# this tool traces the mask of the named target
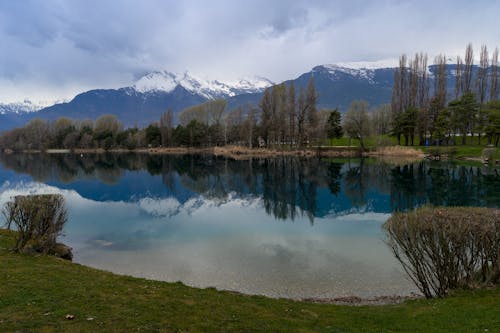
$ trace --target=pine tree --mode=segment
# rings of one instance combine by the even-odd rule
[[[337,108],[333,110],[329,112],[329,115],[327,121],[327,135],[328,139],[341,138],[343,134],[343,130],[341,124],[341,115]]]

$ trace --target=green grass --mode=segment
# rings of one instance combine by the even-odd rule
[[[445,153],[452,152],[452,158],[456,159],[473,158],[478,158],[482,157],[484,148],[491,148],[487,146],[487,138],[483,137],[481,141],[481,145],[478,146],[477,137],[472,138],[467,138],[467,145],[461,145],[461,137],[455,137],[455,145],[451,146],[443,146],[439,147],[435,146],[428,146],[426,147],[418,145],[419,141],[418,136],[414,140],[415,145],[410,147],[423,150],[425,154],[428,153],[432,150],[441,150]],[[383,146],[397,145],[397,138],[385,135],[383,136],[372,136],[365,138],[365,147],[371,149]],[[346,136],[339,139],[330,139],[326,144],[333,146],[350,146],[360,147],[359,140],[355,139],[350,140]],[[496,160],[500,159],[500,148],[492,147],[495,150],[491,157]]]
[[[425,153],[432,151],[441,151],[446,154],[450,154],[453,158],[457,159],[470,158],[479,158],[483,156],[484,149],[494,149],[494,153],[492,155],[492,159],[500,159],[500,148],[494,148],[496,147],[491,148],[484,146],[478,146],[466,145],[464,146],[460,145],[455,146],[431,147],[426,147],[422,148]]]
[[[255,296],[247,296],[210,289],[191,288],[179,283],[160,282],[117,275],[46,256],[33,256],[14,254],[5,249],[12,245],[13,233],[0,229],[0,332],[7,332],[496,332],[500,330],[500,289],[475,291],[462,291],[449,298],[433,300],[417,300],[398,305],[352,307],[309,303]],[[65,319],[66,314],[76,315],[74,320]]]

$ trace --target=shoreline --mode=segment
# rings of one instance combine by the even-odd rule
[[[150,281],[151,282],[169,285],[180,283],[189,288],[193,288],[199,290],[214,289],[222,293],[229,293],[246,297],[264,297],[270,300],[284,300],[296,302],[350,306],[366,306],[364,305],[378,306],[400,304],[410,300],[423,299],[423,295],[412,292],[406,295],[380,295],[367,297],[363,297],[355,295],[351,295],[325,298],[315,297],[304,297],[300,298],[288,297],[276,297],[260,294],[245,293],[240,291],[227,289],[221,289],[213,287],[202,287],[186,284],[181,281],[174,282],[162,280],[147,278],[126,274],[122,274],[73,261],[73,258],[63,258],[56,255],[50,255],[27,251],[19,255],[26,255],[34,258],[45,257],[57,260],[62,260],[73,266],[81,266],[102,273],[109,273],[117,277]],[[8,230],[0,227],[0,240],[3,235],[14,235],[15,231]],[[63,243],[57,243],[68,249],[73,249]],[[0,255],[2,250],[9,250],[0,247]]]
[[[425,154],[421,151],[413,148],[401,147],[386,147],[373,150],[367,150],[363,152],[358,146],[322,146],[288,149],[266,148],[250,148],[242,146],[227,145],[229,146],[201,147],[171,147],[139,148],[133,149],[115,148],[106,150],[102,148],[95,148],[85,149],[81,148],[73,149],[61,149],[29,150],[15,151],[5,148],[4,153],[9,154],[18,152],[23,153],[73,154],[135,153],[140,154],[163,155],[204,154],[210,154],[216,156],[223,156],[238,159],[266,157],[291,156],[306,157],[312,157],[316,156],[325,157],[375,157],[384,156],[399,157],[424,158]]]
[[[401,146],[390,146],[375,148],[370,148],[362,152],[359,146],[323,146],[288,149],[264,148],[250,148],[243,146],[227,145],[229,146],[203,147],[171,147],[141,148],[131,149],[117,148],[105,150],[101,148],[81,149],[63,149],[29,150],[15,151],[8,149],[4,149],[2,153],[7,154],[17,153],[40,154],[136,154],[161,155],[182,155],[201,154],[231,158],[237,160],[247,160],[253,158],[271,158],[288,156],[307,158],[317,157],[332,158],[353,158],[369,157],[382,159],[396,164],[417,162],[422,160],[443,161],[453,160],[466,162],[479,163],[496,167],[500,165],[500,159],[494,159],[488,160],[481,156],[461,156],[454,158],[444,154],[437,157],[435,155],[424,152],[421,147]]]
[[[71,152],[78,154],[93,153],[133,153],[157,155],[173,155],[196,154],[208,154],[216,156],[230,157],[236,159],[258,158],[262,157],[265,158],[283,156],[314,157],[314,156],[331,157],[350,157],[361,156],[360,150],[355,147],[328,147],[310,148],[287,150],[283,149],[263,148],[249,148],[241,146],[218,146],[214,147],[189,147],[139,148],[131,150],[125,149],[111,149],[107,150],[101,149],[76,149]]]

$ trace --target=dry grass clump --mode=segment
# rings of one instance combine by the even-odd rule
[[[424,156],[423,152],[412,147],[398,146],[386,146],[384,147],[380,147],[376,149],[373,153],[374,155],[393,156],[399,156],[403,157],[406,156],[411,157],[422,157]]]
[[[435,296],[441,297],[446,295],[450,290],[461,288],[474,288],[487,285],[498,284],[500,277],[500,209],[491,208],[455,207],[450,208],[436,207],[423,207],[410,212],[402,213],[394,213],[384,226],[388,238],[387,242],[395,256],[402,265],[405,271],[423,294],[428,298]]]

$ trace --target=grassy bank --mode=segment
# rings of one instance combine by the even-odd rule
[[[409,301],[398,305],[352,307],[326,304],[317,304],[244,295],[207,289],[190,288],[179,283],[166,283],[115,275],[50,257],[13,254],[6,250],[13,242],[12,233],[0,229],[0,332],[130,332],[134,331],[153,332],[364,332],[493,332],[500,327],[500,290],[460,292],[446,299]],[[68,313],[76,317],[72,320],[64,319]]]

